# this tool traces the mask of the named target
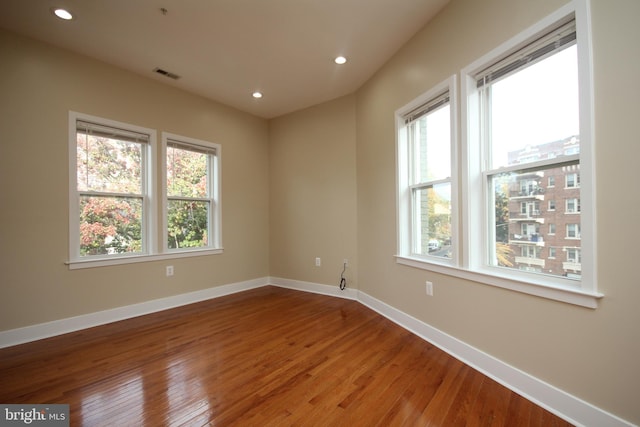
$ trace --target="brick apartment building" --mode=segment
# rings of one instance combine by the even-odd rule
[[[508,245],[508,262],[511,268],[573,278],[581,278],[581,251],[580,228],[581,221],[580,194],[580,168],[577,160],[571,160],[560,166],[534,169],[510,175],[508,182],[508,220],[504,225],[508,227]],[[554,158],[579,154],[579,140],[576,136],[565,139],[509,152],[509,164],[518,164]]]

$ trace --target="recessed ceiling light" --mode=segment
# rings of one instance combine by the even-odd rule
[[[65,20],[71,20],[73,19],[73,15],[68,10],[61,8],[53,8],[52,11],[58,18]]]
[[[341,65],[341,64],[345,64],[347,61],[347,59],[346,58],[342,56],[339,56],[334,59],[334,61],[335,63]]]
[[[252,94],[252,96],[257,99],[264,97],[263,96],[263,94],[261,92],[257,91]]]

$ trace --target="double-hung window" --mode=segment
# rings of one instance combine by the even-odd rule
[[[217,225],[220,214],[219,205],[219,162],[220,146],[209,142],[163,133],[163,146],[165,155],[164,198],[163,221],[166,231],[165,248],[170,251],[217,247],[219,232]]]
[[[163,132],[159,161],[156,146],[156,131],[151,129],[74,112],[69,112],[70,142],[69,148],[70,180],[69,226],[70,232],[69,266],[73,269],[180,257],[221,253],[220,157],[221,145]],[[159,175],[160,185],[155,185]]]
[[[483,156],[479,166],[484,189],[486,223],[483,228],[487,242],[486,265],[508,270],[533,272],[553,276],[564,277],[566,272],[560,268],[554,268],[536,255],[535,269],[530,260],[518,258],[518,252],[528,248],[528,254],[539,252],[530,249],[537,249],[547,244],[560,246],[561,242],[551,241],[538,233],[540,223],[555,222],[557,214],[527,208],[525,214],[516,215],[517,206],[537,207],[546,197],[547,176],[555,175],[580,164],[579,154],[564,155],[567,146],[575,148],[574,152],[579,153],[580,142],[577,56],[575,23],[572,19],[552,29],[515,52],[491,64],[474,75],[479,106],[478,119],[480,133],[479,138]],[[516,231],[526,228],[535,231],[525,240],[515,238]]]
[[[399,235],[400,255],[449,264],[455,257],[456,195],[455,167],[452,161],[455,148],[454,140],[455,130],[453,125],[455,110],[452,106],[455,98],[455,78],[452,77],[418,98],[396,113],[398,133],[399,209]]]
[[[465,109],[461,112],[466,123],[463,156],[467,169],[464,184],[469,208],[464,214],[465,241],[464,266],[487,276],[491,284],[594,307],[595,301],[582,296],[597,296],[595,281],[595,239],[593,211],[592,117],[587,8],[586,2],[576,0],[463,70]],[[581,252],[585,264],[564,262],[549,254],[569,250]],[[563,211],[557,208],[556,200],[566,200],[565,211],[572,213],[566,233],[551,233],[551,224],[564,224],[568,221]],[[586,239],[578,240],[580,232]]]
[[[461,70],[460,155],[456,155],[456,96],[455,76],[396,112],[397,133],[398,209],[398,263],[517,291],[594,308],[600,296],[596,287],[595,196],[592,128],[593,118],[588,1],[573,0],[562,8]],[[450,128],[449,135],[431,133],[436,124]],[[460,187],[460,204],[456,194]]]
[[[71,235],[70,253],[72,261],[105,258],[112,256],[126,257],[147,254],[150,250],[152,215],[150,202],[152,193],[151,158],[155,134],[152,130],[110,121],[74,114],[71,121],[73,142],[70,152],[71,171],[70,176],[71,195],[70,225]]]

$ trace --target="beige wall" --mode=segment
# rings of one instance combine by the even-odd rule
[[[272,276],[326,284],[339,284],[345,258],[350,261],[345,275],[348,287],[355,288],[357,279],[356,238],[355,97],[351,95],[270,121],[270,248],[271,252],[270,265]],[[315,266],[315,257],[320,257],[323,263],[319,268]]]
[[[637,44],[640,40],[640,3],[636,0],[593,0],[593,19],[596,129],[598,244],[598,274],[600,290],[606,295],[596,310],[586,309],[398,265],[393,261],[396,248],[395,198],[394,111],[506,40],[560,7],[566,1],[490,0],[452,0],[449,6],[420,32],[357,93],[357,152],[359,289],[506,362],[593,404],[636,423],[640,422],[638,399],[640,395],[640,309],[640,282],[634,267],[640,233],[634,219],[640,209],[640,193],[630,185],[640,152],[637,125],[640,66]],[[435,283],[435,297],[427,297],[423,287],[427,278]]]
[[[2,187],[0,218],[0,331],[16,328],[246,280],[268,276],[268,122],[168,86],[65,51],[0,31],[0,180]],[[224,254],[218,255],[70,271],[64,263],[68,257],[68,115],[69,110],[156,129],[158,133],[165,131],[219,143],[222,147],[222,233]],[[175,276],[167,279],[164,266],[174,264]]]

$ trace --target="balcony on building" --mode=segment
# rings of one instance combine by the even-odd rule
[[[518,264],[522,264],[530,266],[534,266],[542,268],[546,267],[545,266],[545,260],[540,258],[529,257],[523,256],[519,256],[521,257],[515,257],[515,262]]]
[[[534,234],[525,235],[515,234],[511,234],[509,241],[509,245],[533,245],[542,247],[546,245],[545,244],[542,234],[536,233]]]
[[[573,262],[563,262],[563,269],[568,272],[572,272],[576,273],[581,272],[581,263]]]
[[[511,201],[522,200],[535,200],[544,201],[545,197],[544,196],[544,188],[540,187],[534,187],[536,188],[521,189],[513,190],[509,192],[509,196]]]

